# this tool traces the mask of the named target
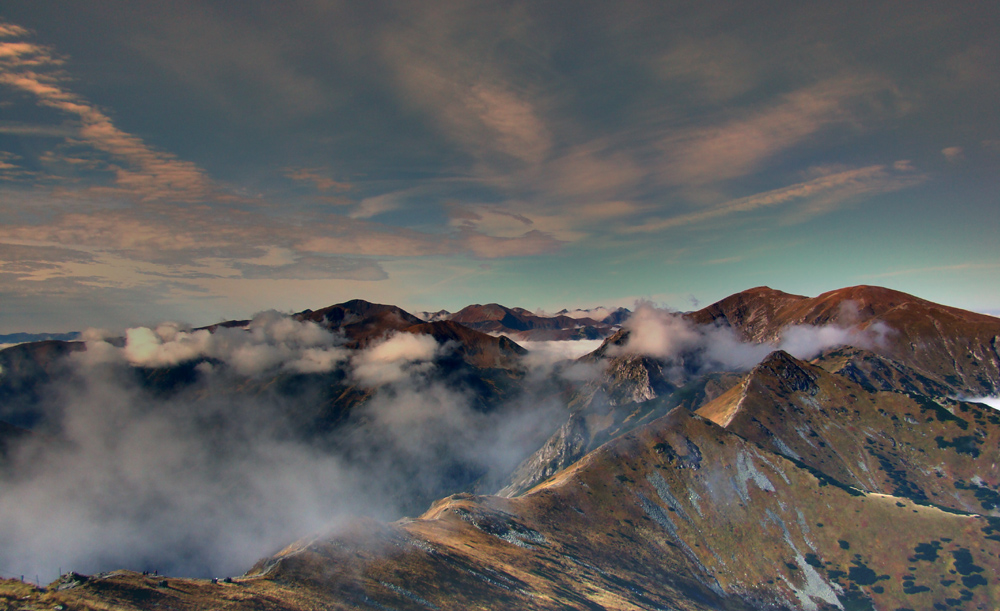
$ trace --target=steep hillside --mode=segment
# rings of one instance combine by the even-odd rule
[[[869,395],[868,391],[892,391],[922,396],[914,399],[884,395],[871,399],[868,404],[910,400],[911,404],[930,405],[930,396],[948,404],[948,396],[976,394],[997,385],[1000,374],[987,375],[970,386],[964,384],[962,361],[951,358],[952,352],[961,352],[961,341],[975,345],[992,324],[1000,333],[1000,320],[935,304],[894,291],[873,287],[858,287],[830,292],[813,299],[762,287],[742,292],[684,317],[696,325],[732,325],[746,342],[774,342],[792,325],[809,325],[814,329],[882,324],[884,342],[867,350],[847,345],[825,351],[815,362],[838,376],[826,376],[824,380],[841,380],[841,376],[861,386],[851,391],[856,396]],[[567,420],[553,436],[518,468],[500,494],[517,495],[612,438],[680,406],[695,410],[735,385],[739,377],[734,373],[699,373],[705,364],[696,351],[681,351],[665,359],[630,352],[632,328],[624,328],[607,338],[600,348],[579,360],[602,371],[600,375],[569,398]],[[914,337],[929,351],[913,358],[908,351],[902,360],[894,360],[902,335],[885,320],[897,321],[896,311],[911,308],[913,320],[903,328],[918,334],[937,327],[957,337],[929,335]],[[961,406],[987,425],[995,416],[988,410]],[[946,323],[948,318],[971,321],[981,329]],[[762,412],[781,397],[769,396],[759,400]],[[968,508],[969,493],[958,494],[966,499],[957,506]],[[876,430],[883,424],[875,420],[868,430]],[[969,437],[951,431],[949,439]],[[865,488],[855,477],[846,480]],[[929,442],[935,456],[941,449]],[[966,422],[958,417],[953,426]],[[795,436],[794,448],[802,440]]]
[[[994,461],[979,458],[995,455],[1000,443],[1000,413],[980,404],[951,401],[936,402],[920,395],[867,390],[851,381],[778,351],[754,368],[738,386],[699,409],[697,413],[750,441],[860,490],[888,494],[958,510],[1000,516],[1000,473]]]
[[[866,609],[995,608],[1000,592],[990,578],[1000,567],[1000,524],[995,520],[917,505],[902,497],[857,492],[680,408],[669,415],[613,441],[518,499],[458,495],[441,501],[419,519],[388,525],[357,522],[344,533],[300,541],[260,564],[233,585],[170,580],[163,586],[135,574],[112,575],[40,597],[44,602],[96,607],[107,601],[119,609],[135,609],[152,600],[179,608],[206,607],[293,609],[313,608],[320,600],[327,609],[651,609]]]
[[[498,494],[502,496],[516,496],[566,467],[606,442],[660,417],[678,407],[694,410],[722,394],[741,380],[738,374],[719,372],[695,377],[682,386],[676,386],[664,378],[663,364],[646,357],[620,356],[607,363],[602,377],[578,390],[569,398],[567,419],[547,441],[515,470]]]
[[[843,346],[826,351],[812,362],[830,372],[845,377],[870,391],[882,390],[924,395],[928,397],[948,397],[956,394],[956,389],[934,380],[914,370],[888,358],[867,350],[850,346]]]

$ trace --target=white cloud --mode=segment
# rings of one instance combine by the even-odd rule
[[[347,359],[347,352],[335,345],[341,340],[312,321],[301,322],[272,310],[256,314],[244,329],[220,327],[212,331],[206,329],[194,330],[176,323],[163,323],[154,328],[142,327],[131,328],[126,331],[124,348],[119,349],[104,341],[103,333],[85,332],[88,350],[77,357],[88,362],[127,362],[132,365],[152,368],[169,367],[199,359],[219,360],[239,375],[254,376],[280,367],[303,373],[317,373],[331,371]]]
[[[658,309],[647,303],[639,303],[631,316],[623,325],[630,333],[625,351],[665,359],[675,357],[699,344],[703,338],[698,330],[674,312]]]
[[[600,347],[604,340],[596,339],[592,340],[537,341],[519,340],[517,344],[529,351],[523,360],[529,370],[537,369],[548,370],[553,365],[562,361],[573,360],[590,353]]]
[[[405,381],[412,376],[429,370],[432,360],[444,352],[446,347],[440,345],[432,336],[406,333],[397,333],[362,351],[352,359],[353,374],[361,383],[372,387]]]
[[[397,334],[349,356],[330,334],[270,311],[256,317],[246,329],[220,328],[210,335],[173,323],[131,329],[123,349],[106,342],[104,331],[87,332],[88,349],[70,356],[65,373],[43,389],[44,435],[30,436],[10,456],[15,466],[0,472],[0,566],[5,574],[40,574],[45,581],[56,577],[57,566],[85,573],[125,568],[201,577],[241,573],[257,559],[300,537],[336,528],[344,516],[365,515],[390,521],[470,482],[454,479],[455,468],[498,478],[509,472],[556,429],[566,412],[547,396],[531,392],[485,411],[447,371],[435,370],[432,359],[448,349],[429,336]],[[232,372],[323,372],[342,365],[380,385],[366,390],[363,404],[346,406],[331,399],[329,392],[349,387],[353,377],[306,376],[291,385],[249,383]],[[168,392],[148,390],[131,371],[132,366],[168,366],[193,356],[214,359],[197,365],[197,380],[172,382]],[[323,409],[344,409],[345,425],[331,432]]]
[[[628,229],[629,233],[644,233],[661,231],[670,228],[703,222],[737,213],[745,213],[764,208],[775,207],[795,202],[802,202],[787,218],[801,219],[833,209],[862,197],[895,191],[918,185],[926,180],[926,176],[912,171],[912,166],[894,164],[892,170],[881,165],[846,170],[825,174],[807,181],[732,200],[698,211],[659,220],[655,219]]]
[[[995,397],[984,396],[980,397],[959,397],[959,400],[984,404],[996,410],[1000,411],[1000,397]]]
[[[654,357],[662,360],[683,362],[683,366],[696,371],[708,371],[720,369],[745,370],[754,366],[771,352],[780,349],[799,359],[812,359],[826,349],[846,345],[872,349],[884,345],[886,336],[893,331],[880,321],[863,327],[853,326],[825,325],[821,326],[795,325],[784,328],[776,342],[752,343],[742,341],[731,327],[712,324],[698,326],[677,313],[656,308],[648,303],[639,303],[632,317],[622,325],[631,332],[624,347],[613,350],[609,354],[637,354]]]

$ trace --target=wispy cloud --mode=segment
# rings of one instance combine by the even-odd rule
[[[107,115],[80,96],[64,88],[65,77],[58,69],[64,62],[47,47],[27,42],[14,42],[2,41],[0,45],[0,84],[34,97],[39,105],[59,111],[78,121],[79,125],[74,136],[76,141],[108,155],[110,159],[104,169],[113,174],[114,193],[133,196],[144,201],[162,200],[187,201],[201,201],[216,190],[204,171],[194,164],[148,146],[143,140],[116,127]],[[6,36],[25,36],[28,32],[22,27],[4,25]]]
[[[859,119],[858,109],[869,97],[895,93],[890,84],[880,79],[862,76],[847,76],[832,78],[787,94],[772,105],[717,125],[700,126],[666,135],[660,145],[667,159],[663,172],[668,183],[686,186],[695,186],[743,176],[757,171],[776,156],[802,143],[817,132],[836,124],[845,124]]]
[[[742,255],[738,255],[736,256],[728,257],[716,259],[708,260],[703,263],[705,265],[721,265],[740,262],[746,258]]]
[[[466,254],[483,258],[493,258],[535,255],[554,251],[561,245],[560,241],[548,234],[538,230],[530,230],[514,236],[499,236],[487,235],[471,228],[460,228],[457,232],[435,235],[404,229],[389,231],[359,222],[355,226],[356,231],[339,231],[334,235],[316,235],[297,244],[296,248],[303,251],[334,254],[374,256],[403,257]]]
[[[935,274],[943,272],[979,271],[1000,269],[1000,262],[965,262],[957,264],[900,269],[873,274],[863,274],[863,278],[875,279],[914,275],[931,274]]]
[[[78,135],[78,128],[70,125],[37,125],[27,124],[5,121],[0,121],[0,134],[6,135],[60,138],[69,138]]]
[[[679,227],[727,228],[766,215],[771,225],[756,224],[763,240],[788,245],[780,226],[930,180],[922,150],[947,163],[942,147],[963,146],[969,170],[995,162],[996,136],[973,127],[989,124],[989,98],[996,86],[993,40],[976,28],[967,41],[952,34],[986,12],[919,11],[890,23],[891,37],[862,36],[872,22],[850,7],[835,10],[808,6],[735,16],[731,7],[642,2],[624,9],[578,6],[570,16],[531,2],[443,2],[430,4],[302,2],[297,11],[226,10],[201,2],[137,5],[114,11],[97,3],[41,19],[38,35],[14,24],[0,23],[0,150],[0,243],[37,246],[8,261],[7,288],[128,287],[145,286],[151,294],[200,276],[207,295],[223,284],[260,287],[280,278],[393,279],[362,289],[382,296],[394,286],[413,295],[415,282],[403,270],[447,263],[475,267],[478,259],[543,255],[573,244],[581,265],[642,260],[664,247],[657,233]],[[675,230],[669,266],[726,259],[730,253],[710,253]],[[35,257],[41,248],[58,247],[91,257],[63,265]],[[979,137],[941,142],[940,120]],[[67,26],[71,13],[105,25],[101,32]],[[448,291],[490,284],[482,278],[465,278]],[[847,214],[831,219],[831,231],[847,231]],[[642,266],[618,267],[613,273],[639,275]],[[892,11],[875,6],[879,21]]]
[[[700,223],[738,213],[744,213],[763,208],[773,207],[797,201],[802,203],[794,218],[800,219],[833,209],[859,197],[895,191],[916,185],[926,180],[926,176],[908,171],[891,170],[882,164],[823,175],[811,180],[733,200],[699,211],[668,218],[653,220],[626,229],[626,233],[646,233],[662,231],[669,228]]]
[[[393,192],[366,198],[365,197],[349,215],[352,219],[368,219],[384,213],[399,209],[403,206],[403,201],[409,193],[405,192]]]
[[[378,281],[388,278],[378,259],[460,255],[489,258],[533,255],[556,250],[562,242],[547,232],[530,226],[512,234],[493,234],[486,225],[430,226],[421,231],[374,222],[370,218],[405,207],[413,196],[429,193],[425,187],[371,195],[357,202],[337,200],[337,205],[358,204],[345,216],[330,212],[275,215],[265,201],[249,201],[226,190],[195,164],[146,144],[142,139],[117,127],[108,114],[69,88],[72,79],[63,71],[66,62],[49,47],[19,40],[31,35],[25,28],[2,23],[0,46],[0,84],[28,96],[36,105],[62,113],[68,120],[55,127],[0,122],[0,133],[21,136],[50,136],[63,140],[37,157],[38,164],[70,178],[46,191],[37,191],[33,201],[77,200],[66,209],[47,206],[43,217],[22,222],[23,208],[11,210],[0,228],[0,250],[20,260],[3,263],[1,284],[12,289],[19,282],[59,291],[144,287],[152,291],[168,285],[182,291],[205,290],[194,282],[209,279],[243,280],[336,279]],[[528,107],[502,83],[492,87],[471,82],[469,110],[504,151],[518,158],[533,146],[529,141],[538,136]],[[311,166],[284,168],[283,176],[323,192],[354,191],[355,185],[335,179],[327,169]],[[38,187],[38,175],[23,168],[21,155],[0,153],[0,176],[10,180],[33,180]],[[47,250],[61,257],[41,256]]]
[[[961,147],[954,146],[950,147],[947,147],[941,150],[941,153],[948,162],[955,163],[961,161],[964,157],[964,151]]]
[[[441,130],[471,156],[493,162],[539,163],[547,157],[552,147],[552,134],[540,108],[541,94],[518,74],[492,58],[494,48],[500,44],[522,45],[526,16],[519,10],[491,10],[487,16],[470,5],[453,4],[407,14],[406,27],[390,28],[382,33],[381,54],[406,99],[429,115]],[[482,38],[467,36],[471,26],[484,19],[490,19],[490,34]]]
[[[353,187],[351,184],[335,180],[325,175],[320,169],[314,168],[285,168],[285,176],[295,181],[312,183],[317,190],[324,191],[330,190],[341,191],[350,191]]]
[[[15,24],[0,22],[0,38],[25,36],[29,34],[28,30]]]
[[[761,63],[754,61],[746,48],[734,37],[722,35],[699,39],[689,38],[678,43],[654,62],[654,68],[661,78],[678,81],[689,88],[693,88],[702,97],[713,102],[723,102],[748,91],[758,84]]]

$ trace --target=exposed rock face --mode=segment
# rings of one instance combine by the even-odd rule
[[[583,415],[579,412],[573,414],[543,446],[520,465],[511,478],[510,482],[496,494],[500,496],[513,496],[532,487],[571,465],[586,454],[592,443],[591,435]]]
[[[745,291],[686,316],[696,324],[730,324],[748,341],[773,341],[790,325],[869,325],[905,321],[916,334],[929,327],[958,334],[959,340],[931,334],[926,342],[937,346],[936,358],[927,354],[897,362],[899,334],[890,330],[884,344],[874,348],[883,354],[848,346],[828,351],[816,360],[817,364],[859,385],[853,396],[866,396],[875,391],[894,391],[938,398],[946,406],[950,396],[981,393],[997,386],[1000,374],[988,375],[970,386],[965,384],[960,362],[950,357],[960,342],[982,347],[978,338],[1000,322],[993,318],[937,305],[902,293],[876,287],[856,287],[830,292],[813,299],[762,287]],[[537,452],[520,466],[500,493],[510,496],[521,492],[605,442],[680,405],[696,410],[735,385],[737,376],[732,373],[698,377],[686,368],[683,354],[669,362],[626,353],[631,331],[623,328],[608,338],[598,350],[580,360],[605,367],[603,381],[582,390],[570,402],[569,421]],[[747,412],[736,410],[737,404],[752,395],[762,411],[787,426],[796,419],[776,412],[772,404],[783,399],[762,391],[766,378],[777,378],[784,389],[817,401],[818,380],[841,379],[777,351],[762,362],[726,399],[709,409],[718,423],[726,425],[739,414],[738,431],[761,426],[743,423]],[[824,449],[812,466],[841,464],[837,477],[868,490],[905,490],[904,478],[892,465],[907,464],[907,457],[877,447],[877,443],[857,444],[837,454],[824,440],[818,441]],[[811,455],[801,447],[803,431],[811,431],[806,423],[801,423],[792,437],[768,434],[757,440],[770,443],[771,448],[795,459]],[[889,472],[880,479],[843,462],[838,456],[864,451],[878,468]],[[963,499],[956,507],[975,511],[974,494],[939,489],[935,481],[927,479],[928,491],[914,487],[915,498],[923,499],[927,493],[957,495]],[[971,408],[979,420],[988,423],[994,414],[980,409]],[[923,400],[913,400],[907,405],[917,411],[905,418],[915,419]],[[906,400],[888,395],[877,398],[882,403]],[[940,322],[947,319],[969,321],[970,326]],[[921,451],[941,452],[933,440],[928,448]],[[872,431],[882,426],[881,417],[869,426]],[[897,314],[902,310],[910,311],[905,318]],[[966,438],[951,431],[952,438]]]
[[[741,375],[729,373],[718,373],[698,376],[681,386],[675,386],[665,378],[663,364],[647,357],[623,355],[608,361],[603,379],[578,391],[569,401],[570,414],[566,423],[537,451],[520,465],[499,493],[504,496],[512,496],[525,492],[551,475],[610,440],[660,417],[679,407],[693,410],[719,396],[740,380]]]

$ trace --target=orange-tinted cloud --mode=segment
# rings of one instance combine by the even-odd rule
[[[295,181],[310,182],[320,191],[334,190],[339,191],[350,191],[353,187],[351,184],[337,181],[326,176],[318,169],[312,168],[298,168],[300,169],[287,168],[284,175]]]
[[[65,79],[55,68],[63,63],[48,47],[24,42],[0,42],[0,84],[35,97],[38,104],[67,114],[80,123],[73,140],[108,155],[110,160],[104,168],[112,174],[114,187],[121,195],[128,195],[144,201],[167,200],[191,202],[205,199],[217,191],[205,172],[194,164],[148,146],[143,140],[116,127],[108,116],[80,96],[64,88],[62,83]],[[2,27],[6,36],[24,36],[27,30],[7,24]]]
[[[825,173],[814,179],[761,193],[728,201],[706,209],[669,218],[649,221],[641,225],[628,228],[627,233],[643,233],[656,232],[675,227],[699,223],[737,213],[749,212],[757,209],[776,206],[800,200],[806,215],[819,213],[860,196],[894,191],[916,185],[925,180],[925,176],[912,173],[911,168],[904,168],[904,172],[890,170],[883,165],[877,165],[831,173]],[[797,214],[804,214],[802,209]]]
[[[881,93],[894,93],[891,85],[878,79],[857,76],[830,79],[792,92],[768,107],[716,125],[701,126],[666,135],[660,145],[666,158],[663,168],[663,174],[668,183],[684,186],[697,186],[747,175],[757,171],[777,155],[801,143],[807,138],[832,125],[847,123],[857,118],[856,107],[864,104],[867,99]]]

